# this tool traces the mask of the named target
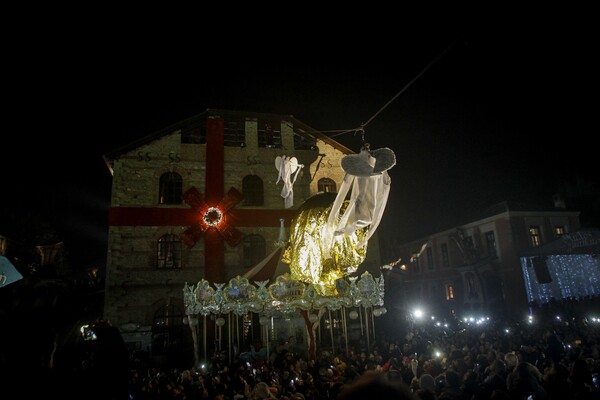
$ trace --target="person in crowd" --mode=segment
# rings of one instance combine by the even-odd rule
[[[560,363],[554,363],[544,371],[543,380],[543,385],[548,395],[548,400],[561,400],[570,398],[570,392],[568,378],[569,380],[569,371],[567,367]]]
[[[254,387],[250,395],[250,400],[255,400],[276,399],[277,398],[273,395],[269,386],[266,382],[258,382]]]
[[[406,386],[398,382],[394,382],[387,379],[385,373],[374,371],[370,371],[365,373],[355,381],[342,387],[335,399],[338,400],[362,400],[371,398],[376,399],[414,400],[419,400]]]
[[[560,362],[565,353],[565,348],[564,344],[562,340],[555,331],[548,329],[544,332],[545,346],[544,353],[545,357],[551,360],[555,363]]]
[[[89,362],[89,367],[85,373],[84,378],[85,385],[84,388],[88,394],[88,399],[128,399],[129,376],[130,372],[129,363],[129,352],[118,329],[111,324],[110,321],[100,320],[90,326],[96,338],[90,341],[91,349]]]
[[[488,374],[484,379],[481,385],[484,397],[489,397],[494,391],[498,391],[507,392],[506,382],[507,378],[506,368],[504,362],[498,359],[491,361],[491,362],[488,368]]]
[[[511,373],[517,365],[519,363],[519,359],[517,354],[513,351],[509,352],[507,352],[504,356],[504,360],[505,364],[506,372],[507,375]]]
[[[419,388],[414,392],[420,400],[436,400],[437,398],[435,391],[435,381],[433,376],[429,374],[422,374],[419,379]]]
[[[462,383],[460,376],[455,372],[451,370],[448,370],[444,373],[445,381],[438,396],[439,400],[445,399],[448,400],[458,400],[462,399],[461,385]]]
[[[572,364],[568,380],[571,397],[574,400],[581,400],[596,399],[600,396],[600,391],[596,390],[593,384],[592,376],[587,363],[584,359],[577,359]]]
[[[547,400],[547,392],[541,384],[542,379],[542,375],[539,370],[535,366],[528,362],[522,360],[508,376],[507,381],[507,388],[510,399],[527,399],[529,395],[535,400]]]

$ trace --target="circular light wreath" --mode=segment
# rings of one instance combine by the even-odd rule
[[[209,207],[206,211],[203,216],[203,219],[206,224],[212,227],[216,226],[221,222],[223,218],[223,214],[222,213],[218,208],[214,207]]]

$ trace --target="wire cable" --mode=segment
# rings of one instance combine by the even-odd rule
[[[363,123],[357,128],[347,130],[343,131],[329,131],[332,132],[339,132],[329,136],[331,138],[336,137],[349,132],[361,132],[363,136],[363,142],[364,140],[364,128],[384,110],[394,101],[405,91],[428,70],[446,54],[455,45],[458,40],[458,37],[447,47],[433,60],[423,69],[410,81],[398,92],[371,117],[364,123]]]

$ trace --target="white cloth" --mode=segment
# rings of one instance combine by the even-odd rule
[[[281,180],[283,183],[283,187],[281,192],[281,196],[284,200],[285,208],[289,208],[293,206],[293,185],[295,182],[299,172],[303,165],[297,163],[297,159],[294,157],[289,157],[285,156],[280,157],[276,157],[276,167],[279,172],[278,178],[276,184]]]
[[[381,220],[389,195],[391,179],[385,170],[381,175],[366,177],[360,177],[347,174],[344,179],[333,205],[328,220],[328,228],[334,235],[345,234],[351,234],[358,229],[369,226],[369,231],[364,240],[366,241],[373,235]],[[350,188],[353,188],[348,206],[342,216],[340,213],[343,202]]]
[[[347,156],[349,160],[342,160],[342,166],[346,173],[330,212],[324,239],[332,245],[335,236],[344,234],[349,235],[362,228],[369,227],[368,231],[360,245],[366,245],[368,240],[375,232],[382,218],[389,195],[391,179],[386,169],[379,173],[372,173],[376,160],[369,151],[364,150],[357,155]],[[341,209],[347,194],[351,188],[351,194],[348,206],[342,214]],[[360,175],[355,175],[348,173],[349,170]],[[395,160],[391,165],[395,165]]]

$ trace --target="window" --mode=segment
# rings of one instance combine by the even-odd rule
[[[496,258],[497,256],[495,237],[495,235],[493,231],[487,231],[486,233],[485,231],[485,236],[488,254],[491,258]]]
[[[318,182],[318,192],[333,193],[337,192],[336,183],[332,179],[328,178],[320,178]]]
[[[168,172],[161,175],[159,182],[159,204],[182,204],[182,190],[183,184],[181,175],[175,172]]]
[[[556,226],[555,225],[554,230],[555,237],[559,238],[566,234],[566,230],[564,226]]]
[[[411,258],[412,268],[413,266],[413,272],[418,273],[420,269],[419,262],[419,255],[418,251],[416,252],[414,252]]]
[[[467,251],[470,251],[474,249],[474,244],[473,237],[471,236],[466,236],[464,239],[465,245],[465,249],[466,247]]]
[[[448,247],[447,243],[442,243],[441,245],[442,263],[443,267],[447,268],[448,267],[450,266],[449,256]]]
[[[255,234],[251,234],[244,237],[243,242],[243,264],[244,268],[249,268],[254,266],[264,259],[266,255],[266,247],[264,238],[262,236]]]
[[[427,255],[427,259],[428,267],[429,270],[433,270],[434,268],[434,266],[433,251],[431,247],[427,247],[426,251]]]
[[[224,146],[235,147],[240,147],[245,144],[245,120],[226,120],[224,128]]]
[[[181,268],[181,249],[182,251],[181,241],[177,235],[173,234],[165,234],[158,239],[157,254],[157,268],[161,268],[174,269]]]
[[[294,125],[294,148],[297,150],[314,150],[316,146],[314,140],[315,139],[309,139],[306,134],[306,131]]]
[[[242,190],[244,198],[244,206],[264,206],[264,195],[263,182],[261,178],[255,175],[248,175],[243,178],[242,185]]]
[[[541,234],[539,226],[531,226],[530,225],[529,230],[530,239],[532,247],[537,247],[541,245]]]
[[[454,298],[453,285],[451,284],[446,284],[445,287],[445,292],[446,300],[453,300]]]
[[[258,147],[275,148],[282,148],[281,132],[280,127],[280,122],[268,121],[260,121],[258,129]]]

